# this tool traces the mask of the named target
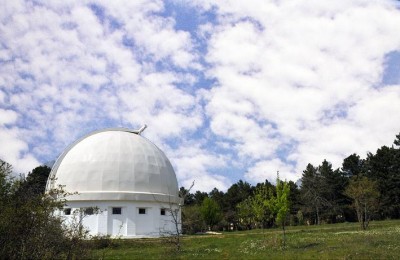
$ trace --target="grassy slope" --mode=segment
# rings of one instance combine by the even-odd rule
[[[115,242],[116,247],[99,250],[93,253],[95,258],[104,257],[108,259],[225,259],[308,259],[312,258],[317,259],[400,259],[400,220],[388,221],[371,222],[369,230],[361,232],[357,223],[332,224],[331,225],[290,227],[287,231],[287,246],[285,250],[282,249],[282,232],[278,229],[259,230],[236,232],[228,232],[221,235],[186,236],[183,240],[182,253],[176,254],[172,245],[160,239],[119,240]]]

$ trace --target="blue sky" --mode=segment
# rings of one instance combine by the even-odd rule
[[[240,178],[254,184],[265,180],[274,181],[278,169],[282,178],[296,181],[308,163],[319,164],[326,158],[336,169],[349,154],[357,153],[362,157],[383,145],[391,145],[400,128],[400,11],[398,1],[345,0],[333,1],[115,1],[50,1],[40,4],[36,1],[17,1],[1,1],[0,22],[0,157],[13,165],[16,172],[26,173],[38,165],[55,159],[71,142],[93,130],[111,127],[138,128],[144,124],[149,125],[143,135],[164,150],[174,166],[181,186],[189,186],[195,179],[195,190],[209,191],[215,187],[224,191]]]

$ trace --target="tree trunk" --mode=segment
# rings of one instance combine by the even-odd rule
[[[368,228],[369,222],[368,212],[367,207],[367,203],[364,203],[364,230],[366,230]]]
[[[357,218],[360,224],[361,229],[365,230],[364,229],[364,216],[361,203],[357,200],[355,202],[355,206],[357,214]]]
[[[285,234],[286,236],[285,231],[285,225],[284,220],[282,224],[283,232],[283,247],[285,250],[286,246],[286,237]]]

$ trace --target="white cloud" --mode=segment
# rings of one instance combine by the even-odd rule
[[[179,138],[188,132],[195,131],[203,122],[203,113],[197,104],[195,96],[180,85],[185,84],[191,85],[196,81],[186,70],[200,67],[190,34],[175,29],[173,19],[159,15],[164,9],[162,1],[130,1],[100,2],[93,5],[91,1],[59,2],[48,2],[39,5],[22,1],[5,2],[0,14],[1,49],[0,54],[2,66],[0,66],[1,112],[11,106],[15,108],[12,116],[19,118],[19,124],[12,120],[10,112],[2,120],[8,124],[10,128],[0,130],[10,144],[15,144],[15,149],[6,152],[2,147],[1,155],[9,154],[15,164],[19,162],[14,158],[33,158],[51,160],[69,144],[79,137],[94,129],[116,126],[136,127],[147,122],[150,130],[146,132],[154,141],[162,143],[169,137]],[[178,68],[179,72],[171,71],[171,65]],[[6,106],[4,100],[10,100]]]
[[[6,125],[8,124],[12,124],[16,122],[18,115],[15,111],[2,109],[0,107],[0,126]]]
[[[324,159],[333,161],[335,167],[339,167],[343,158],[356,151],[362,155],[371,149],[387,143],[389,135],[393,137],[399,128],[398,103],[399,88],[395,86],[376,90],[383,73],[384,54],[400,48],[400,38],[395,25],[400,23],[400,14],[390,1],[375,2],[371,1],[338,1],[330,3],[318,1],[246,2],[219,1],[218,3],[205,3],[202,8],[218,10],[219,25],[213,27],[208,24],[201,29],[209,40],[207,60],[211,65],[206,73],[216,80],[216,86],[208,95],[207,114],[210,118],[212,131],[223,140],[233,141],[237,154],[249,154],[255,164],[245,176],[252,180],[273,176],[262,174],[261,167],[284,166],[277,158],[281,147],[290,142],[298,143],[286,156],[297,163],[294,169],[289,166],[283,167],[292,177],[295,172],[299,178],[307,162],[318,164]],[[392,116],[382,118],[382,113]],[[261,152],[263,146],[266,152]]]
[[[179,148],[167,150],[167,155],[172,162],[175,168],[177,176],[180,181],[180,185],[188,189],[194,180],[195,183],[194,190],[210,191],[215,187],[221,190],[226,190],[230,187],[231,183],[228,177],[213,173],[213,170],[222,169],[227,166],[229,159],[226,155],[216,154],[202,147],[199,143],[188,142],[181,145]]]
[[[15,175],[22,173],[27,173],[40,164],[31,154],[27,153],[29,148],[27,143],[21,140],[21,136],[20,131],[16,128],[7,128],[0,125],[0,141],[1,145],[0,154],[0,158],[5,161],[13,165],[13,171]]]
[[[292,181],[297,182],[298,176],[294,172],[291,166],[286,164],[280,160],[275,158],[271,160],[260,161],[254,164],[254,166],[250,167],[246,173],[245,172],[245,177],[249,180],[253,181],[254,183],[259,182],[263,182],[267,180],[272,183],[276,183],[277,174],[279,171],[279,177],[281,180]]]

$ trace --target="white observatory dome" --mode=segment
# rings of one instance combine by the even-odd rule
[[[52,169],[47,189],[56,187],[60,184],[65,186],[65,190],[69,192],[76,192],[79,194],[70,196],[67,200],[128,200],[178,202],[178,185],[175,173],[169,160],[159,148],[149,141],[141,136],[139,132],[121,128],[112,128],[91,133],[72,144],[58,159]]]
[[[120,128],[107,129],[94,132],[78,140],[66,149],[64,153],[59,157],[53,167],[46,187],[47,191],[62,185],[66,191],[74,194],[68,196],[63,210],[58,212],[67,222],[73,224],[77,217],[92,235],[108,234],[114,237],[138,237],[159,236],[176,232],[174,221],[180,221],[180,213],[177,178],[170,162],[163,152],[148,140],[139,135],[145,127],[136,131]],[[92,208],[100,209],[95,213]]]

